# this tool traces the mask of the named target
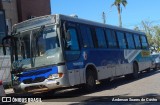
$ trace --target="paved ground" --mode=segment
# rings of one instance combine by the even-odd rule
[[[149,73],[145,73],[141,74],[139,79],[135,80],[129,80],[125,78],[121,78],[111,81],[113,82],[105,83],[97,85],[97,91],[96,91],[92,93],[86,93],[81,89],[73,88],[75,89],[68,89],[56,92],[55,94],[48,96],[47,96],[43,94],[36,94],[37,97],[43,97],[42,103],[19,103],[21,105],[25,105],[23,104],[30,105],[48,105],[52,104],[57,105],[90,105],[97,104],[101,105],[110,104],[130,105],[131,104],[139,105],[152,104],[150,105],[160,104],[159,102],[138,102],[137,100],[141,99],[139,96],[144,97],[144,99],[146,99],[152,101],[156,101],[156,99],[160,99],[160,70],[158,71],[153,71]],[[117,98],[122,99],[125,101],[126,99],[131,100],[128,98],[132,98],[136,99],[136,101],[137,102],[119,102],[106,102],[106,100],[108,100],[119,99]],[[7,96],[12,96],[16,95],[11,91],[13,90],[6,90]],[[107,96],[112,96],[110,97],[105,97]],[[15,104],[16,105],[17,105],[17,103]]]

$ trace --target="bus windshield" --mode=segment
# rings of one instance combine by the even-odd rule
[[[42,31],[39,27],[39,29],[35,29],[22,32],[21,32],[14,36],[15,38],[14,42],[15,44],[13,48],[12,55],[14,61],[13,61],[12,65],[13,69],[19,69],[17,68],[28,69],[38,67],[40,67],[54,64],[58,62],[57,55],[59,52],[60,51],[59,44],[58,36],[57,35],[55,26],[47,26],[49,27],[45,27]]]

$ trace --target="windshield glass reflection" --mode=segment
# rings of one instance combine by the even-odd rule
[[[27,69],[30,68],[43,66],[53,64],[57,62],[54,60],[53,59],[58,52],[60,51],[58,37],[56,33],[56,30],[54,26],[49,26],[40,31],[40,29],[37,29],[23,32],[17,35],[14,41],[15,41],[15,45],[14,49],[13,49],[15,53],[13,53],[14,58],[13,67],[14,68],[23,68]]]

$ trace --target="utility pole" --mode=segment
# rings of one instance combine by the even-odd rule
[[[104,11],[102,14],[102,19],[104,24],[106,24],[106,16]]]

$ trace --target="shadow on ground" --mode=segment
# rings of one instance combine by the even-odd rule
[[[108,105],[106,104],[111,105],[160,105],[160,95],[156,94],[147,94],[142,96],[136,96],[138,97],[134,96],[135,97],[131,96],[119,96],[105,97],[101,96],[103,97],[89,97],[89,98],[77,103],[68,104],[71,105]],[[119,99],[119,101],[115,101],[115,99]]]
[[[30,93],[24,94],[17,94],[11,93],[13,94],[7,94],[7,96],[27,97],[31,97],[42,98],[42,101],[45,102],[80,102],[76,104],[79,104],[90,105],[90,103],[92,103],[91,105],[95,104],[91,102],[101,102],[100,103],[102,105],[104,101],[104,103],[108,102],[106,101],[111,102],[113,97],[118,97],[122,96],[124,97],[129,95],[127,94],[120,95],[118,96],[109,97],[93,96],[95,97],[83,96],[84,95],[90,94],[86,92],[82,89],[74,88],[72,89],[67,89],[62,91],[58,91],[55,93],[50,92],[49,94],[40,93],[38,94],[28,94]],[[150,73],[145,72],[141,74],[140,73],[140,78],[136,80],[130,80],[125,78],[121,78],[114,80],[110,82],[104,82],[101,84],[97,85],[97,90],[91,93],[98,92],[105,90],[113,89],[123,85],[126,84],[142,79],[146,78],[150,76],[152,76],[156,74],[160,73],[160,69],[159,71],[154,71],[148,72]],[[159,98],[158,94],[149,94],[140,97],[155,97]],[[124,104],[124,102],[118,103],[119,102],[114,102],[115,105],[117,104],[117,103],[121,105],[121,104],[126,105],[131,105],[130,101],[128,104]],[[142,104],[140,105],[144,105],[148,103],[149,102],[141,102]],[[22,104],[18,103],[21,105],[23,105],[23,102]],[[70,104],[73,105],[77,105],[75,104]],[[136,102],[137,104],[140,102]]]

